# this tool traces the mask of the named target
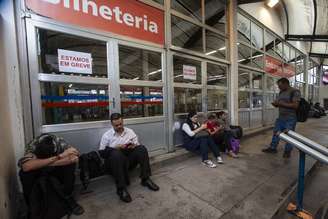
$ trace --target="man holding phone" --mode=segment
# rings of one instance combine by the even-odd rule
[[[149,161],[149,157],[148,152],[145,146],[139,144],[138,137],[132,129],[123,126],[123,119],[121,114],[117,113],[113,113],[110,118],[111,120],[112,128],[103,135],[100,144],[99,150],[105,153],[101,153],[105,155],[105,164],[106,168],[110,173],[114,177],[117,188],[117,193],[122,201],[127,202],[131,202],[132,200],[130,195],[127,190],[127,187],[130,183],[129,179],[128,170],[140,165],[140,171],[141,185],[147,187],[153,191],[158,191],[159,187],[150,179],[151,171]]]

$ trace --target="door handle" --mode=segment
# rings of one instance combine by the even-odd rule
[[[112,100],[113,109],[115,109],[116,105],[116,102],[114,97]]]

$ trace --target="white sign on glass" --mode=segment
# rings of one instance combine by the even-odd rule
[[[195,66],[183,65],[183,78],[189,80],[196,80],[196,77],[197,73],[196,68]]]
[[[86,53],[73,51],[68,50],[58,49],[58,61],[59,71],[62,72],[68,72],[86,74],[92,74],[92,58],[90,53]]]

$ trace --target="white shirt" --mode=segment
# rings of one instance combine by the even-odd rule
[[[196,134],[191,130],[191,127],[186,123],[184,123],[182,127],[182,129],[185,133],[191,137],[192,137]],[[194,129],[198,128],[198,127],[195,123],[194,125]]]
[[[124,127],[124,131],[120,134],[116,133],[114,129],[112,128],[105,133],[104,134],[102,137],[100,144],[99,150],[102,150],[108,147],[116,148],[118,146],[116,145],[125,144],[131,143],[136,145],[140,145],[138,141],[138,138],[134,131],[132,129]]]

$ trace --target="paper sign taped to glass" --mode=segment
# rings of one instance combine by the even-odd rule
[[[86,74],[92,74],[92,58],[90,53],[86,53],[73,51],[68,50],[58,49],[58,61],[59,71],[62,72],[68,72]]]

